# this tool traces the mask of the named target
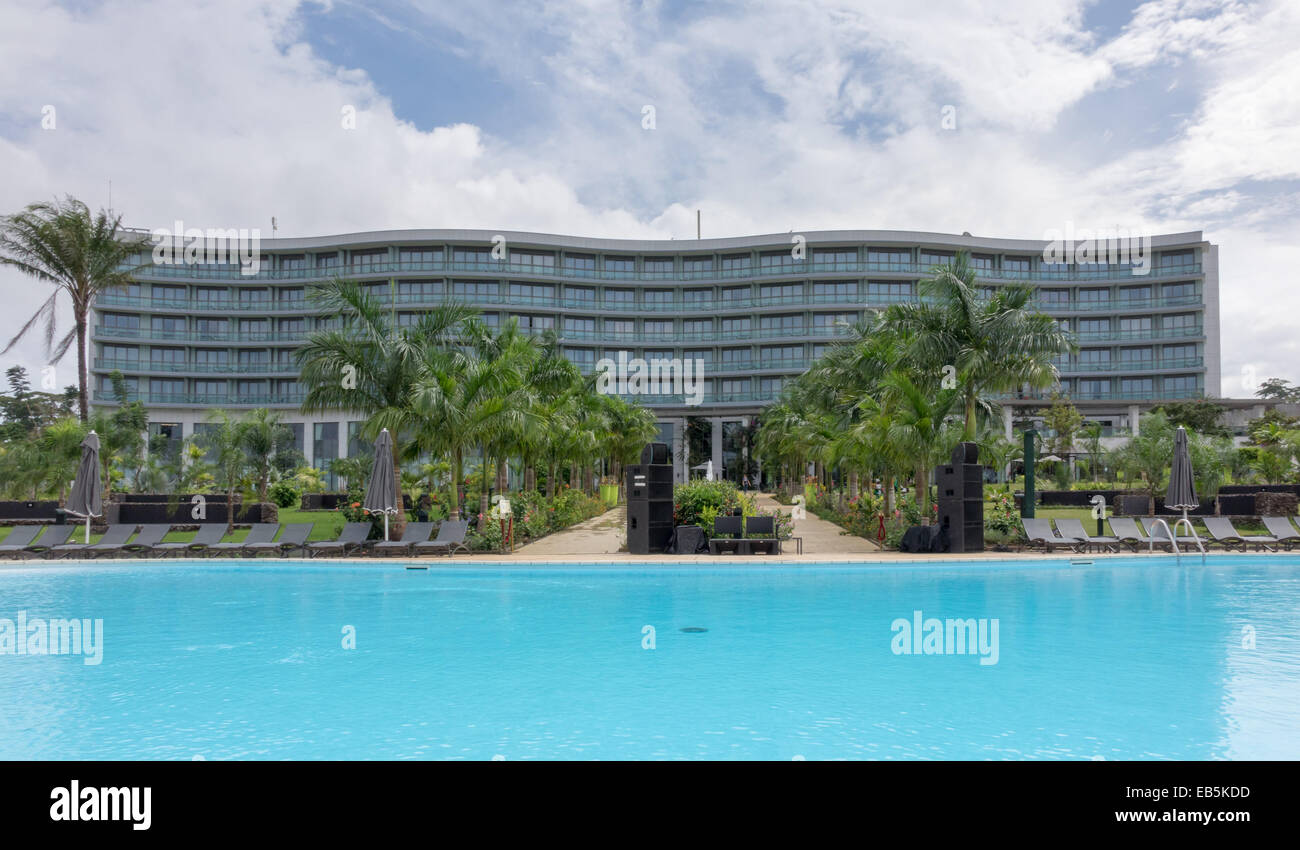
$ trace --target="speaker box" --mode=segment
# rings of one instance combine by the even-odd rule
[[[668,443],[654,442],[646,445],[642,448],[640,463],[644,465],[652,464],[659,465],[671,465],[670,453]]]
[[[645,501],[641,502],[629,502],[627,508],[627,535],[629,552],[633,554],[648,554],[653,551],[660,552],[666,547],[673,533],[672,502]]]
[[[673,495],[672,466],[634,465],[628,467],[626,477],[627,498],[629,502],[651,500],[663,500],[671,503]]]

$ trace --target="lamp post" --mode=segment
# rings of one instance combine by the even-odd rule
[[[1037,430],[1031,428],[1024,431],[1024,449],[1025,483],[1021,514],[1022,518],[1035,518],[1035,479],[1036,445]]]

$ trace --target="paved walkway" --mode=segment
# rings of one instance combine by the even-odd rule
[[[553,557],[557,556],[614,554],[619,552],[625,534],[626,508],[621,505],[600,515],[521,547],[516,547],[514,554],[529,557]]]
[[[543,558],[616,554],[625,543],[625,506],[620,506],[599,516],[516,549],[511,558]],[[845,555],[877,554],[881,550],[872,542],[844,532],[840,527],[808,512],[804,518],[794,521],[794,536],[803,538],[803,557],[821,558]],[[793,508],[778,504],[769,494],[755,494],[757,507],[766,510],[776,509],[788,515]],[[797,549],[792,541],[783,545],[783,557],[794,556]]]

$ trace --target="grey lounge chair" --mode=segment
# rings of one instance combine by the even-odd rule
[[[1159,544],[1163,541],[1167,542],[1169,538],[1164,526],[1156,524],[1157,518],[1142,518],[1141,523],[1151,537]],[[1188,535],[1177,536],[1176,541],[1180,548],[1195,545],[1198,539]],[[1172,533],[1172,520],[1177,518],[1170,517],[1165,519]],[[1207,541],[1201,540],[1202,545]]]
[[[307,550],[311,558],[321,554],[347,554],[365,546],[373,525],[369,522],[351,522],[346,523],[338,538],[333,541],[323,541],[307,544]]]
[[[68,542],[50,547],[49,552],[55,556],[62,557],[84,553],[91,557],[107,551],[119,551],[135,531],[136,525],[115,524],[108,526],[102,538],[96,543],[90,544],[79,542]]]
[[[37,541],[27,546],[24,551],[28,553],[43,556],[48,551],[56,546],[64,545],[69,541],[74,533],[79,529],[77,525],[62,525],[46,526],[44,532]]]
[[[218,543],[225,534],[227,527],[225,523],[208,523],[200,525],[193,538],[186,542],[159,543],[152,547],[153,553],[164,554],[186,552],[201,552]]]
[[[1153,543],[1164,548],[1169,548],[1169,540],[1165,538],[1153,538],[1147,535],[1138,525],[1135,519],[1124,517],[1112,517],[1109,521],[1112,532],[1121,542],[1132,547],[1136,551],[1142,546],[1149,546]]]
[[[1204,517],[1203,522],[1214,540],[1226,549],[1238,548],[1243,551],[1247,545],[1254,545],[1257,550],[1265,548],[1274,551],[1272,544],[1280,542],[1276,537],[1265,535],[1257,535],[1247,536],[1239,534],[1229,518],[1223,517]]]
[[[744,532],[746,537],[741,543],[740,554],[780,554],[780,542],[777,536],[774,516],[750,516],[744,518]],[[749,535],[763,535],[760,537],[749,537]]]
[[[741,550],[742,516],[720,516],[714,519],[714,536],[709,541],[710,554],[716,555],[728,552],[739,554]]]
[[[445,552],[449,558],[455,551],[460,550],[468,551],[466,540],[469,523],[467,519],[455,520],[448,519],[441,522],[436,537],[432,540],[416,542],[413,547],[414,553],[430,552],[436,554]]]
[[[1058,535],[1048,519],[1028,518],[1022,518],[1021,521],[1028,541],[1031,545],[1036,544],[1042,544],[1045,552],[1050,552],[1056,547],[1067,547],[1076,552],[1086,543],[1082,538]]]
[[[284,526],[278,540],[272,541],[246,541],[242,550],[255,556],[258,552],[273,551],[285,553],[298,549],[305,549],[307,539],[315,523],[292,523]]]
[[[1270,533],[1280,545],[1285,546],[1288,550],[1295,544],[1300,542],[1300,534],[1286,517],[1262,517],[1263,522]]]
[[[1086,545],[1106,549],[1113,552],[1120,543],[1118,538],[1111,536],[1093,536],[1089,534],[1081,521],[1077,519],[1064,519],[1058,518],[1055,522],[1057,530],[1064,536],[1077,538],[1083,540]]]
[[[251,526],[249,532],[242,541],[217,542],[208,547],[208,551],[217,553],[234,552],[244,552],[254,544],[269,543],[273,540],[280,527],[279,523],[256,523]]]
[[[139,534],[123,547],[124,551],[141,554],[151,551],[155,546],[159,545],[170,529],[171,524],[146,524],[141,526]]]
[[[374,545],[371,554],[397,554],[410,551],[416,542],[427,542],[435,524],[431,522],[415,522],[407,524],[400,540],[377,541]]]
[[[10,533],[0,545],[0,555],[11,555],[16,557],[25,552],[35,539],[38,534],[45,528],[41,525],[14,526]]]

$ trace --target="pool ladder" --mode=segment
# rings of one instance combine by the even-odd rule
[[[1172,530],[1164,518],[1155,518],[1154,525],[1164,529],[1178,564],[1181,565],[1181,555],[1177,542],[1177,529],[1185,525],[1191,538],[1195,543],[1202,556],[1202,561],[1204,565],[1206,553],[1205,548],[1199,536],[1188,517],[1182,516],[1177,519]],[[1158,538],[1151,536],[1149,546],[1149,551],[1154,552],[1154,545]]]

